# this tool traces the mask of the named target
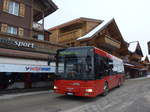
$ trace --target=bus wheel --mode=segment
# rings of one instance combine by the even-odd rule
[[[109,90],[108,83],[106,81],[103,89],[104,90],[103,95],[104,96],[106,96],[108,94]]]

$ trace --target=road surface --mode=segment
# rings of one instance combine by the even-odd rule
[[[49,91],[43,92],[36,94],[20,95],[16,96],[10,95],[0,96],[0,112],[150,112],[150,78],[145,78],[147,79],[127,80],[121,88],[117,88],[111,91],[107,96],[103,97],[104,96],[99,96],[95,98],[87,98],[71,96],[70,97],[62,95],[55,94]]]

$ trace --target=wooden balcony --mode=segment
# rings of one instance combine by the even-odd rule
[[[61,43],[74,40],[78,37],[80,37],[82,32],[81,30],[73,30],[73,31],[62,33],[60,35],[58,41],[59,42]]]
[[[133,53],[130,57],[131,60],[141,60],[142,57],[140,55]]]
[[[110,49],[120,49],[121,45],[122,44],[118,41],[108,36],[104,36],[106,37],[101,37],[97,40],[97,44],[101,44],[98,46],[100,46]]]

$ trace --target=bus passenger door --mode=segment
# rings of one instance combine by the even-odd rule
[[[109,87],[110,89],[114,87],[114,78],[115,78],[113,74],[112,70],[109,70],[108,75],[109,73],[108,78]]]
[[[103,93],[103,90],[105,82],[104,74],[102,73],[98,73],[100,74],[96,74],[96,82],[95,80],[96,89],[97,93]]]

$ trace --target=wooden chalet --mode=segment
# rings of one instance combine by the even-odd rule
[[[129,55],[128,54],[128,59],[125,63],[125,69],[127,76],[131,77],[129,78],[134,78],[142,76],[144,76],[147,71],[147,67],[143,64],[141,58],[142,60],[143,55],[140,45],[138,41],[133,41],[135,42],[130,42],[128,47]]]
[[[150,74],[150,62],[148,56],[146,56],[144,60],[143,59],[142,63],[147,69],[147,75]]]
[[[52,33],[50,41],[66,45],[70,47],[77,46],[94,46],[104,50],[116,56],[123,58],[128,52],[127,45],[128,45],[124,40],[114,19],[112,19],[108,21],[99,20],[87,18],[79,18],[74,20],[73,20],[55,27],[49,29],[50,32]]]

